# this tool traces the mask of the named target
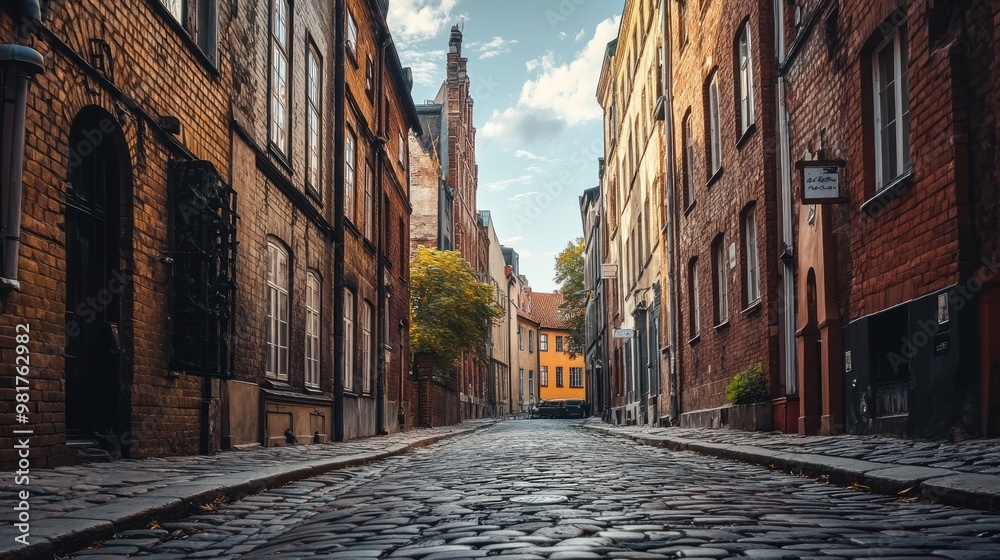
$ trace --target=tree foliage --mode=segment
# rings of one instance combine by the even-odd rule
[[[574,350],[581,350],[585,348],[586,338],[586,306],[588,299],[585,293],[584,274],[585,267],[584,254],[584,240],[581,236],[568,243],[564,250],[558,254],[555,260],[555,280],[559,285],[565,302],[559,307],[567,313],[567,319],[570,326],[570,354],[575,353]]]
[[[430,356],[435,368],[434,376],[440,381],[447,383],[452,381],[451,376],[463,353],[469,352],[483,359],[488,359],[487,349],[493,324],[503,315],[503,311],[495,305],[492,286],[478,281],[471,266],[456,251],[442,251],[418,246],[411,263],[410,276],[410,301],[411,311],[410,334],[413,355],[424,354]]]

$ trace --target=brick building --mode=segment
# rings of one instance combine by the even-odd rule
[[[885,433],[924,437],[954,432],[1000,434],[1000,394],[996,265],[998,226],[996,159],[997,116],[997,30],[1000,8],[990,2],[879,2],[815,2],[796,15],[785,5],[778,14],[779,93],[788,112],[788,135],[782,139],[784,178],[794,199],[796,290],[801,433]],[[814,205],[802,202],[802,167],[815,167],[820,160],[839,179],[843,203]]]
[[[467,67],[468,59],[462,56],[463,33],[455,26],[451,29],[446,65],[446,78],[434,100],[417,106],[424,133],[412,139],[411,162],[414,172],[411,176],[411,189],[414,193],[412,240],[413,246],[420,245],[459,251],[472,267],[480,281],[489,282],[489,240],[477,210],[478,169],[475,152],[475,127],[473,123],[473,104]],[[462,418],[477,418],[483,415],[489,386],[494,384],[490,378],[490,364],[479,363],[470,355],[461,359],[456,383],[461,398]]]
[[[15,326],[28,325],[30,353],[28,423],[33,466],[53,466],[91,459],[197,453],[218,448],[219,382],[195,374],[225,371],[225,343],[205,341],[204,356],[216,358],[215,371],[178,371],[171,362],[183,352],[171,340],[171,308],[184,293],[177,276],[177,202],[182,193],[210,185],[209,200],[222,205],[231,202],[228,189],[230,143],[227,123],[229,112],[229,59],[216,33],[229,22],[228,3],[211,3],[205,11],[189,14],[149,0],[49,2],[40,11],[38,1],[3,2],[0,29],[4,43],[28,45],[42,55],[44,71],[35,77],[28,91],[22,192],[20,198],[20,244],[5,243],[5,262],[19,263],[19,273],[5,265],[6,286],[20,285],[3,296],[4,363],[15,364]],[[209,208],[193,206],[182,218],[189,223],[223,217]],[[11,374],[0,384],[0,399],[15,403],[15,379]],[[4,432],[0,462],[11,465],[15,457],[9,434]],[[9,213],[3,218],[6,235],[17,234]]]
[[[579,200],[584,237],[584,287],[588,294],[586,305],[586,341],[585,356],[586,378],[585,382],[586,398],[592,415],[604,415],[606,410],[610,410],[611,392],[605,353],[607,323],[605,319],[606,283],[603,279],[603,244],[605,213],[602,205],[600,185],[584,191]],[[604,161],[602,157],[599,164],[599,176],[603,178],[604,168]]]
[[[777,416],[784,417],[789,394],[794,407],[795,378],[782,367],[780,327],[784,327],[780,286],[783,271],[778,269],[781,244],[778,234],[779,209],[775,175],[773,87],[772,2],[753,0],[731,2],[689,0],[669,3],[669,82],[673,101],[669,111],[671,137],[672,217],[676,239],[675,251],[678,409],[680,425],[718,425],[723,417],[719,408],[728,405],[724,390],[735,374],[749,365],[759,362],[769,377]]]
[[[332,11],[313,4],[276,0],[246,6],[233,21],[233,185],[248,210],[241,216],[237,348],[236,379],[228,382],[223,430],[231,446],[352,439],[397,430],[413,423],[415,393],[410,381],[406,343],[408,331],[408,265],[409,261],[408,140],[410,127],[420,129],[409,93],[409,75],[401,67],[385,24],[386,3],[361,0],[338,2]]]

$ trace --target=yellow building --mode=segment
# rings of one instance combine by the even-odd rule
[[[539,324],[538,354],[539,358],[539,396],[541,400],[572,398],[586,399],[584,356],[581,349],[572,347],[569,327],[565,314],[559,307],[564,302],[561,293],[545,293],[533,292],[532,297],[532,316]]]

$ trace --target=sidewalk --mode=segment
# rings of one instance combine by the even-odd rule
[[[153,520],[162,521],[180,517],[220,498],[230,501],[299,479],[400,454],[445,439],[470,433],[494,424],[495,420],[475,420],[448,427],[424,429],[339,443],[317,444],[229,451],[210,456],[190,456],[117,461],[110,463],[32,470],[29,486],[13,486],[14,476],[5,477],[0,492],[0,558],[50,558],[56,553],[84,547],[96,540],[110,537],[122,530],[144,528]],[[17,492],[25,489],[30,492],[29,546],[14,541]]]
[[[985,510],[1000,511],[1000,440],[975,439],[956,443],[920,441],[871,436],[801,436],[770,432],[744,432],[726,429],[663,428],[647,426],[613,427],[593,417],[583,427],[596,431],[632,439],[642,444],[764,465],[774,469],[815,476],[831,483],[910,497],[920,496],[933,502]]]

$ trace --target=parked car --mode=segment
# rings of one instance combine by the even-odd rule
[[[567,417],[574,418],[572,417],[583,418],[586,416],[586,402],[582,399],[565,399],[564,404]]]
[[[542,401],[536,405],[536,413],[532,417],[543,418],[564,418],[568,417],[564,400],[560,399],[554,399],[550,400]]]

